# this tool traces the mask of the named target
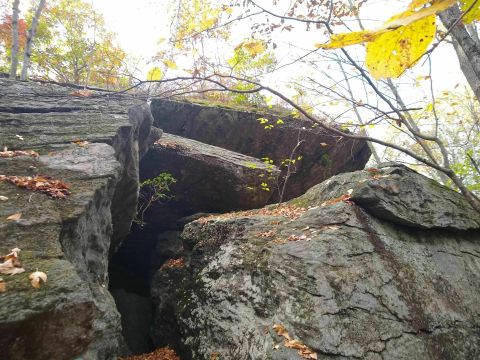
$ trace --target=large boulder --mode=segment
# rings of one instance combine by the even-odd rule
[[[152,285],[155,314],[154,338],[157,344],[172,343],[182,355],[182,359],[399,359],[480,359],[480,271],[480,235],[479,216],[461,196],[400,165],[339,175],[313,188],[303,196],[281,206],[204,218],[188,224],[183,232],[185,264],[174,262],[158,271]],[[448,202],[448,207],[432,203],[441,199]]]
[[[302,158],[295,163],[296,172],[289,179],[285,193],[284,199],[289,199],[301,195],[309,188],[338,173],[362,169],[368,160],[371,153],[365,141],[357,141],[339,137],[318,127],[314,123],[293,118],[287,114],[279,115],[241,111],[232,109],[174,101],[154,99],[151,104],[152,113],[154,117],[154,125],[169,133],[181,136],[257,158],[267,157],[273,160],[275,165],[279,166],[294,153],[293,159]],[[262,123],[259,118],[269,119],[269,123]]]
[[[271,197],[273,187],[276,186],[279,175],[279,171],[277,167],[254,158],[193,140],[165,133],[162,137],[153,147],[141,161],[141,176],[142,180],[153,178],[164,172],[171,174],[177,180],[171,187],[171,199],[167,201],[152,203],[145,212],[143,220],[151,225],[155,224],[160,227],[172,229],[178,228],[177,220],[184,217],[200,212],[214,212],[218,213],[244,209],[258,208],[265,206]],[[148,197],[148,188],[144,193]]]
[[[0,180],[0,195],[7,198],[0,206],[0,254],[4,255],[16,247],[21,249],[20,258],[26,273],[2,277],[6,282],[6,291],[0,294],[0,345],[3,359],[115,359],[123,346],[120,318],[108,289],[108,261],[110,249],[117,247],[128,231],[135,211],[139,187],[138,176],[139,158],[161,134],[152,130],[152,119],[148,105],[136,100],[107,93],[88,93],[49,84],[29,83],[0,79],[0,146],[13,150],[30,150],[38,152],[38,157],[18,156],[0,159],[0,174],[7,176],[48,176],[68,184],[72,193],[64,199],[55,199],[43,193],[22,189]],[[48,275],[48,281],[39,290],[31,286],[28,275],[38,269]],[[18,220],[7,220],[11,214],[22,214]]]

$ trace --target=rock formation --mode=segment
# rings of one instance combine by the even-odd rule
[[[75,90],[47,84],[14,82],[0,78],[0,144],[12,150],[30,150],[38,152],[39,157],[24,157],[0,158],[0,174],[8,176],[47,176],[60,180],[69,185],[71,194],[64,199],[54,199],[42,193],[19,189],[13,185],[0,180],[0,194],[8,199],[0,204],[0,241],[2,255],[16,247],[22,249],[20,256],[25,273],[4,278],[7,288],[0,296],[0,347],[4,359],[69,359],[81,356],[90,359],[115,359],[123,347],[119,315],[112,297],[108,291],[108,273],[109,249],[114,250],[128,233],[135,211],[138,193],[138,160],[161,133],[152,130],[152,117],[147,105],[133,99],[100,93],[87,96]],[[27,275],[37,269],[48,274],[48,282],[39,289],[33,289]],[[10,215],[21,213],[21,219],[14,221],[7,219]]]
[[[340,173],[362,169],[370,156],[370,150],[365,142],[342,138],[321,129],[311,122],[293,118],[288,114],[278,115],[270,115],[202,105],[185,103],[175,101],[153,100],[151,106],[155,126],[162,129],[166,132],[195,140],[259,159],[267,157],[273,160],[275,165],[280,166],[282,162],[290,158],[298,142],[302,142],[296,150],[294,158],[303,157],[296,162],[296,172],[289,178],[284,198],[286,200],[300,195],[313,186],[333,175]],[[262,118],[270,121],[263,124],[257,119]]]
[[[164,172],[171,174],[176,179],[176,183],[171,186],[172,199],[163,203],[152,204],[143,220],[151,224],[157,223],[160,227],[174,229],[178,228],[177,220],[184,217],[200,212],[226,212],[232,210],[258,208],[267,204],[274,188],[279,174],[278,168],[273,165],[268,165],[258,159],[186,138],[165,133],[162,137],[147,154],[142,160],[141,165],[142,170],[141,175],[143,180],[153,178]]]
[[[21,248],[20,261],[27,272],[3,277],[0,289],[0,348],[5,359],[115,359],[119,355],[144,352],[155,346],[171,345],[185,359],[475,359],[480,358],[480,217],[458,194],[400,165],[343,173],[363,168],[370,153],[365,143],[339,139],[307,123],[287,117],[254,114],[173,101],[153,100],[151,106],[130,96],[74,89],[48,84],[16,82],[0,78],[0,147],[22,152],[0,157],[0,175],[48,177],[69,185],[71,194],[58,200],[42,192],[22,189],[0,180],[0,255],[4,255],[14,248]],[[139,182],[167,171],[176,177],[171,201],[153,205],[145,218],[146,226],[129,229],[136,212]],[[262,206],[276,200],[274,191],[268,191],[282,175],[274,165],[295,157],[295,170],[286,187],[287,204]],[[28,275],[37,269],[48,274],[48,281],[38,289],[31,286]],[[267,129],[257,119],[264,116],[273,127]],[[168,132],[159,140],[161,132],[153,124]]]
[[[185,266],[172,262],[158,271],[151,286],[156,309],[154,332],[156,344],[173,343],[184,359],[373,359],[480,359],[480,271],[480,219],[461,196],[402,166],[388,167],[338,175],[314,187],[305,194],[287,204],[254,211],[212,216],[197,220],[187,225],[182,235],[185,250]]]

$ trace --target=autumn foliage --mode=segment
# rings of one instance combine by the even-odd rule
[[[2,19],[0,25],[0,43],[5,49],[9,53],[12,46],[12,15],[8,14],[5,14]],[[27,31],[27,24],[25,19],[19,19],[18,22],[19,46],[20,49],[24,49],[26,43]]]
[[[29,190],[36,191],[44,193],[53,198],[66,198],[70,193],[70,186],[61,181],[53,179],[47,176],[41,177],[19,176],[12,176],[0,175],[0,181],[5,181],[13,184],[21,188]]]

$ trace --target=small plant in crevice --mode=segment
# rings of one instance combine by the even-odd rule
[[[151,205],[157,202],[165,201],[171,199],[173,195],[170,195],[170,186],[176,182],[176,179],[169,173],[163,172],[153,178],[148,179],[140,183],[140,192],[136,215],[134,222],[142,227],[145,225],[144,218],[145,213]]]

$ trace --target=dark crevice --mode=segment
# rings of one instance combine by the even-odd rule
[[[122,319],[122,332],[130,351],[134,354],[141,354],[150,352],[154,350],[154,345],[151,333],[151,328],[153,324],[153,305],[150,295],[151,282],[155,273],[166,261],[175,255],[168,251],[168,241],[164,241],[165,249],[162,245],[162,241],[168,238],[174,242],[178,240],[179,231],[164,231],[148,224],[142,227],[134,223],[130,233],[110,261],[109,272],[110,280],[109,289],[113,296]]]

